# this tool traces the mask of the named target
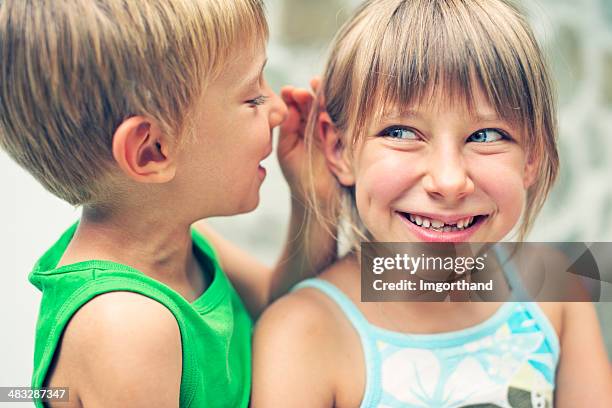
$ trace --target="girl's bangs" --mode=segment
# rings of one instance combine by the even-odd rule
[[[541,120],[542,107],[535,106],[534,101],[543,96],[538,82],[546,76],[535,68],[544,64],[533,63],[533,58],[540,58],[536,49],[531,50],[532,38],[525,38],[524,30],[518,31],[507,25],[500,25],[500,14],[493,16],[490,9],[484,9],[471,2],[469,6],[460,1],[454,2],[450,1],[426,2],[429,6],[419,7],[420,1],[402,2],[392,15],[377,42],[369,47],[371,65],[361,86],[361,99],[355,119],[357,129],[366,129],[365,125],[372,120],[377,121],[397,108],[418,105],[454,106],[461,103],[475,116],[475,93],[480,90],[500,119],[512,124],[528,134],[534,133],[534,124]],[[500,9],[499,13],[507,13],[509,9]]]

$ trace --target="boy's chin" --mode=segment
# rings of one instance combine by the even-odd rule
[[[244,214],[254,211],[258,206],[260,201],[259,192],[252,197],[250,197],[246,200],[242,202],[231,212],[225,215],[228,215],[226,216]]]

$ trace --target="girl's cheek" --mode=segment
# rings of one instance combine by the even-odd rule
[[[506,157],[501,156],[499,157],[492,156],[483,158],[482,160],[475,160],[473,169],[470,173],[475,185],[477,189],[484,191],[486,195],[493,200],[498,210],[503,209],[509,220],[519,217],[526,198],[526,193],[523,182],[523,163],[520,157],[513,157],[513,154]]]
[[[369,200],[374,201],[380,204],[387,205],[396,200],[408,191],[418,180],[414,161],[408,160],[408,155],[404,152],[390,152],[383,156],[379,155],[375,156],[366,156],[362,158],[360,168],[357,173],[356,186],[358,193],[369,197]]]

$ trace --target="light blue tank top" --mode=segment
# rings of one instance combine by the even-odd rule
[[[552,407],[556,368],[559,356],[559,342],[555,331],[536,302],[506,302],[488,319],[474,326],[461,330],[435,334],[408,334],[391,331],[372,325],[349,298],[333,284],[321,279],[309,279],[298,284],[294,289],[313,288],[320,290],[338,305],[359,335],[365,358],[366,382],[361,408],[439,408],[462,407],[483,408],[506,407],[519,408]]]

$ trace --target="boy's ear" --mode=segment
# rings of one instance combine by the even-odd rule
[[[355,179],[352,168],[347,157],[344,144],[342,142],[339,131],[333,123],[328,113],[324,111],[320,113],[317,124],[318,128],[318,135],[319,135],[323,153],[328,167],[342,185],[347,186],[351,186],[355,184]]]
[[[113,136],[112,149],[114,158],[123,172],[135,181],[146,183],[164,183],[173,179],[176,171],[174,158],[169,155],[171,151],[168,138],[163,135],[155,121],[143,116],[135,116],[127,119],[120,124]]]

